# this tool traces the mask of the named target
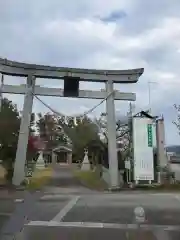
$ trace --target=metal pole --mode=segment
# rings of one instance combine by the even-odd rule
[[[113,188],[118,188],[120,184],[119,181],[118,161],[117,153],[116,138],[116,129],[115,110],[114,101],[113,86],[113,82],[108,80],[106,83],[106,87],[107,95],[109,95],[109,96],[106,101],[107,119],[107,126],[108,134],[107,132],[108,138],[108,155],[109,165],[110,183],[110,187]],[[110,95],[108,94],[113,93]]]
[[[24,101],[23,111],[21,121],[19,136],[17,149],[16,153],[16,157],[14,166],[13,183],[15,186],[19,186],[24,179],[25,175],[25,169],[26,157],[27,149],[29,134],[30,121],[31,117],[33,102],[33,94],[35,83],[35,77],[31,75],[29,75],[27,79],[27,90]]]
[[[148,95],[149,101],[148,106],[149,104],[149,110],[151,113],[151,89],[150,82],[148,82]]]
[[[133,165],[134,167],[133,160],[133,125],[132,127],[133,121],[133,109],[132,104],[130,101],[129,107],[128,118],[129,134],[129,148],[130,154],[129,159],[130,163],[129,176],[129,181],[131,182],[132,179],[130,178],[132,177],[131,174],[133,174]]]
[[[126,170],[126,177],[127,185],[129,182],[129,173],[127,168]]]

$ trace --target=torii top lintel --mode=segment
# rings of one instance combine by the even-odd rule
[[[105,82],[108,80],[114,81],[112,82],[117,83],[136,83],[141,75],[143,74],[144,70],[143,68],[134,69],[126,70],[105,70],[87,69],[75,68],[57,67],[41,65],[23,63],[0,58],[0,73],[7,75],[26,77],[30,74],[34,75],[36,77],[40,78],[63,79],[64,77],[68,77],[68,76],[73,78],[79,78],[80,81],[86,81]]]

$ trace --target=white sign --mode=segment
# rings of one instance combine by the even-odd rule
[[[133,117],[133,135],[134,155],[134,180],[154,180],[154,174],[153,145],[152,143],[153,139],[153,134],[154,136],[152,129],[151,130],[152,120],[148,118]]]

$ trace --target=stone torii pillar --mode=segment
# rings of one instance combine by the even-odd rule
[[[108,153],[109,169],[110,181],[110,185],[112,189],[116,189],[119,188],[120,184],[119,180],[121,179],[119,178],[118,165],[117,149],[116,140],[116,128],[115,111],[114,96],[113,81],[108,80],[106,83],[106,89],[107,95],[108,97],[106,101],[107,121],[107,125],[108,145]]]
[[[29,134],[29,130],[31,117],[33,102],[33,95],[35,84],[35,78],[34,76],[30,74],[27,78],[27,86],[26,84],[27,91],[25,95],[24,101],[23,112],[21,122],[17,148],[15,161],[14,168],[13,181],[12,181],[15,186],[19,186],[24,179],[25,175],[25,165],[26,159],[27,149]]]

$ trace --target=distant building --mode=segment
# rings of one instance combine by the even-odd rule
[[[175,179],[178,181],[180,181],[180,146],[176,145],[172,146],[167,146],[166,148],[168,160],[169,166],[171,171],[174,172],[175,176]]]

